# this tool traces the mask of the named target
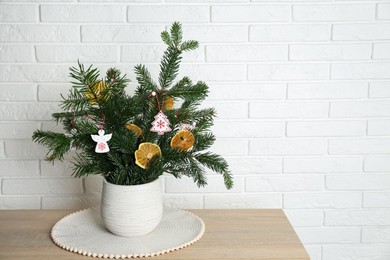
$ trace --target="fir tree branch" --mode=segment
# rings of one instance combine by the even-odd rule
[[[47,160],[52,161],[55,159],[62,161],[64,156],[70,149],[71,139],[64,134],[58,133],[56,133],[49,131],[36,130],[33,134],[32,139],[39,144],[47,146],[49,150],[48,154],[50,154],[47,158]]]
[[[182,28],[180,23],[174,22],[171,27],[170,34],[167,32],[163,32],[161,35],[162,41],[168,45],[167,49],[164,53],[160,66],[159,82],[161,89],[165,89],[169,87],[177,76],[178,74],[182,51],[186,51],[195,49],[198,47],[198,43],[192,40],[182,43],[183,37]]]
[[[138,138],[135,133],[128,130],[123,127],[124,130],[120,130],[118,129],[112,136],[111,140],[109,141],[110,143],[110,148],[112,151],[116,151],[116,152],[128,155],[133,155],[133,154],[137,147],[137,142]]]
[[[70,67],[70,76],[77,81],[73,82],[71,82],[74,86],[75,87],[85,87],[93,85],[97,80],[99,76],[99,72],[97,68],[93,68],[93,65],[91,65],[85,70],[83,63],[82,65],[78,60],[78,68],[74,67]]]
[[[206,132],[208,133],[200,134],[195,134],[195,143],[193,147],[193,150],[196,152],[205,150],[211,147],[215,141],[216,139],[214,135],[210,132]]]
[[[98,162],[96,162],[94,157],[92,157],[85,153],[81,154],[77,154],[75,158],[74,159],[74,164],[72,176],[79,178],[81,177],[85,177],[91,174],[93,175],[98,174],[105,175],[108,173],[105,171],[105,167],[103,168],[99,167],[102,165]]]
[[[191,111],[193,112],[189,115],[193,118],[194,118],[197,125],[197,129],[200,130],[206,130],[206,125],[208,129],[208,127],[213,125],[213,121],[215,116],[216,116],[216,110],[213,108],[206,108],[204,109]]]
[[[207,180],[205,176],[205,172],[203,168],[199,165],[199,163],[190,156],[180,157],[179,155],[178,158],[176,158],[174,163],[170,162],[164,165],[164,171],[172,175],[177,178],[181,178],[183,175],[186,176],[191,177],[197,185],[199,187],[201,187],[207,185]]]
[[[73,86],[68,95],[66,99],[62,95],[63,100],[62,105],[62,109],[67,110],[73,110],[78,111],[85,110],[88,105],[88,101],[85,95],[85,91],[83,92],[79,89],[81,88],[76,87]]]
[[[190,164],[188,168],[188,176],[191,176],[194,180],[198,187],[203,187],[207,185],[207,180],[205,175],[205,171],[199,164],[196,160],[191,157],[190,158]]]
[[[171,37],[167,31],[163,31],[162,33],[161,31],[161,38],[165,44],[169,46],[170,47],[174,47],[173,44],[172,39],[171,41]]]
[[[163,57],[161,61],[160,67],[159,82],[161,89],[165,89],[168,88],[177,76],[179,71],[179,67],[181,59],[181,51],[176,48],[168,47],[166,51],[164,53]]]
[[[199,47],[199,43],[197,41],[193,40],[189,40],[184,42],[180,45],[180,49],[183,51],[188,51],[197,49]]]
[[[171,37],[171,39],[175,47],[178,47],[180,44],[182,40],[183,36],[181,24],[178,22],[174,22],[171,27],[170,31]]]
[[[126,165],[128,164],[128,160],[124,160],[124,156],[119,154],[117,153],[108,153],[107,156],[108,158],[117,169],[117,170],[126,172],[127,168]],[[125,156],[128,156],[127,153]]]
[[[106,77],[106,81],[109,85],[110,94],[119,95],[124,94],[124,90],[127,85],[128,81],[129,83],[131,81],[126,78],[126,74],[122,76],[120,70],[119,70],[115,68],[111,68],[107,70]]]
[[[205,152],[207,153],[199,153],[195,155],[196,160],[203,165],[209,168],[215,172],[222,174],[224,179],[225,186],[230,190],[233,186],[233,181],[232,176],[228,169],[228,164],[225,159],[218,155],[210,152]]]
[[[139,64],[140,65],[136,65],[135,68],[136,78],[138,82],[142,87],[151,92],[151,91],[155,91],[157,88],[157,86],[153,81],[151,77],[150,73],[147,68],[143,65]]]
[[[194,102],[195,101],[199,101],[203,100],[207,97],[208,93],[208,87],[205,83],[200,81],[198,82],[194,85],[192,85],[190,80],[186,77],[185,77],[177,83],[170,89],[167,91],[167,95],[170,96]]]

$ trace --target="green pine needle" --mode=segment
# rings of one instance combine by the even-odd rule
[[[178,22],[174,22],[171,27],[170,32],[172,41],[175,47],[179,46],[181,42],[183,37],[182,28],[181,24]]]
[[[186,41],[181,44],[180,49],[183,51],[188,51],[197,49],[199,47],[199,43],[198,42],[193,40],[188,40],[190,41]]]
[[[164,43],[170,47],[173,47],[173,44],[170,36],[168,32],[167,31],[163,31],[161,34],[161,37]]]

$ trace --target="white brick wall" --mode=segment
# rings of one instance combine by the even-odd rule
[[[58,110],[59,94],[66,93],[69,86],[68,68],[75,65],[78,58],[85,63],[92,63],[103,69],[115,65],[135,80],[132,68],[137,63],[147,63],[155,77],[163,47],[159,33],[176,20],[183,22],[185,38],[200,40],[200,49],[184,57],[180,74],[207,81],[211,91],[204,106],[215,106],[219,116],[213,129],[218,139],[213,150],[227,157],[236,181],[234,189],[226,192],[220,176],[210,173],[208,187],[200,189],[189,179],[177,180],[169,176],[163,178],[164,200],[167,205],[185,208],[283,208],[313,260],[373,259],[390,260],[390,22],[390,4],[388,0],[138,0],[131,1],[120,0],[0,0],[0,209],[27,209],[82,208],[98,204],[102,178],[72,179],[69,162],[51,165],[42,160],[46,151],[31,141],[31,133],[38,128],[59,131],[50,114]]]

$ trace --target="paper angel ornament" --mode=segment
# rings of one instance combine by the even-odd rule
[[[98,135],[91,135],[92,139],[97,143],[95,150],[96,153],[105,153],[109,152],[109,147],[107,143],[111,138],[112,136],[112,134],[105,134],[105,131],[101,129],[101,130],[98,131]]]

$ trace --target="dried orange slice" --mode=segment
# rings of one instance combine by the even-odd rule
[[[125,127],[129,130],[133,132],[139,137],[143,134],[141,133],[143,133],[141,128],[134,124],[127,124]]]
[[[85,95],[87,98],[89,103],[92,104],[97,104],[97,100],[98,100],[101,98],[107,99],[107,96],[103,97],[101,97],[101,92],[105,90],[107,86],[106,85],[103,81],[98,81],[91,87],[86,91]]]
[[[172,138],[170,144],[172,148],[178,148],[181,150],[187,150],[191,148],[194,145],[195,139],[194,135],[189,131],[187,130],[181,130]]]
[[[135,153],[136,164],[140,167],[146,170],[149,166],[150,160],[156,156],[161,157],[161,150],[159,146],[155,144],[148,142],[144,142],[146,143],[141,143]]]
[[[172,97],[168,97],[168,98],[164,100],[164,108],[167,110],[172,110],[174,106],[174,99]]]

